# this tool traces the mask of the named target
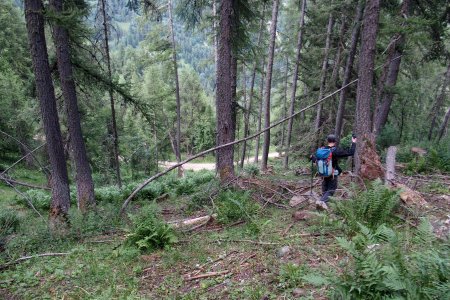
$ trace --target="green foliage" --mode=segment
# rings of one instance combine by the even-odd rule
[[[199,186],[203,184],[207,183],[213,180],[215,177],[213,172],[198,172],[196,173],[192,173],[185,177],[181,179],[179,179],[175,187],[175,191],[177,195],[188,195],[192,194],[197,191]]]
[[[437,245],[429,221],[423,220],[416,231],[410,237],[407,233],[403,235],[383,225],[375,229],[371,229],[359,223],[359,233],[350,240],[343,238],[337,238],[337,242],[351,258],[350,263],[347,263],[343,273],[337,276],[331,276],[325,277],[315,276],[317,284],[329,284],[332,288],[331,299],[446,299],[450,285],[450,260],[448,256],[448,245],[444,246]]]
[[[410,150],[415,144],[407,144],[399,147],[397,155],[397,161],[407,164],[405,170],[407,174],[427,173],[434,172],[439,172],[450,173],[450,153],[448,150],[450,146],[450,139],[441,140],[440,144],[427,142],[414,146],[425,149],[428,152],[423,156],[417,156]]]
[[[256,164],[248,164],[244,165],[243,171],[249,176],[253,177],[259,175],[260,171],[260,169],[258,165]]]
[[[297,287],[303,280],[303,276],[305,276],[305,268],[296,264],[292,263],[288,263],[281,266],[278,277],[279,283],[280,281],[279,287],[283,289]]]
[[[376,228],[380,225],[386,223],[392,223],[394,219],[394,212],[399,202],[399,197],[398,192],[390,189],[383,185],[380,180],[373,181],[367,191],[356,193],[356,194],[353,198],[348,200],[336,201],[334,205],[336,213],[342,217],[343,219],[344,226],[351,231],[358,231],[358,222],[372,229]]]
[[[9,234],[16,232],[21,222],[21,218],[19,217],[17,212],[11,209],[4,209],[0,210],[0,239]]]
[[[26,194],[35,208],[39,210],[49,210],[51,202],[51,196],[50,192],[41,190],[27,190]],[[18,203],[24,206],[28,207],[28,202],[27,204],[26,200],[19,196],[17,196],[17,199]]]
[[[216,207],[218,216],[217,218],[218,222],[225,224],[233,222],[240,220],[252,221],[259,210],[259,206],[252,200],[248,192],[240,191],[226,190],[219,194],[216,200]]]
[[[178,240],[174,229],[164,222],[158,214],[156,207],[153,205],[149,205],[142,208],[138,214],[129,216],[132,222],[131,228],[126,240],[126,245],[132,246],[138,248],[140,251],[145,252],[152,251],[158,249],[164,249],[177,242]]]

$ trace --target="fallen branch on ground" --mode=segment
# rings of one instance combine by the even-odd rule
[[[265,242],[249,240],[237,240],[219,239],[214,242],[240,242],[256,244],[261,245],[279,245],[280,243],[269,242]]]
[[[24,182],[22,182],[5,177],[0,174],[0,180],[2,180],[6,182],[6,183],[10,183],[14,185],[19,185],[35,189],[38,189],[51,190],[51,188],[44,186],[39,186]]]
[[[231,272],[227,270],[223,271],[217,272],[210,272],[202,274],[197,275],[192,277],[186,277],[185,280],[187,281],[191,281],[193,280],[206,278],[211,277],[226,275],[227,274]]]
[[[168,222],[168,224],[172,225],[174,228],[178,228],[192,225],[196,225],[200,223],[206,222],[205,224],[211,220],[217,218],[217,214],[211,214],[213,215],[209,215],[195,218],[182,220]]]
[[[42,253],[44,254],[39,254],[35,255],[22,257],[15,260],[7,263],[3,265],[0,265],[0,270],[3,270],[8,268],[12,266],[27,260],[34,258],[45,257],[64,256],[69,255],[69,253]]]

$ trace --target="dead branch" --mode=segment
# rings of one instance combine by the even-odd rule
[[[196,225],[200,223],[203,223],[205,222],[205,224],[211,220],[217,218],[217,214],[211,214],[213,215],[209,215],[195,218],[180,220],[168,222],[168,224],[172,225],[175,229],[176,228],[184,227],[192,225]],[[202,224],[203,227],[204,224]]]
[[[239,242],[255,244],[262,245],[278,245],[281,243],[268,242],[256,241],[243,239],[243,240],[219,239],[215,241],[218,242]]]
[[[7,180],[6,179],[6,184],[13,188],[17,194],[18,194],[23,197],[30,207],[43,219],[44,219],[42,215],[40,213],[34,206],[30,198],[19,190],[11,183]],[[2,177],[1,179],[3,179]]]
[[[4,170],[0,175],[4,175],[5,174],[16,165],[22,161],[22,160],[31,155],[33,155],[33,153],[41,148],[47,144],[45,143],[30,151],[25,155],[23,156],[18,160]]]
[[[217,272],[208,272],[203,274],[195,275],[197,276],[187,277],[184,279],[187,281],[191,281],[193,280],[206,278],[211,277],[226,275],[227,274],[231,272],[227,270],[223,271]]]
[[[185,160],[170,167],[164,171],[156,174],[152,176],[146,180],[133,191],[130,195],[124,202],[120,211],[120,214],[123,215],[127,207],[130,202],[136,195],[136,194],[151,182],[158,178],[183,165],[199,157],[226,147],[229,147],[239,143],[253,139],[275,127],[293,118],[303,112],[323,102],[327,99],[331,97],[347,87],[357,82],[358,80],[357,78],[346,85],[308,106],[287,117],[280,120],[254,134],[242,139],[228,143],[217,146],[201,152]]]
[[[282,236],[284,237],[288,232],[294,225],[294,223],[290,223],[292,224],[288,224],[290,225],[283,231]]]
[[[45,257],[64,256],[69,255],[69,253],[42,253],[44,254],[39,254],[35,255],[22,257],[15,260],[2,265],[0,265],[0,270],[3,270],[8,268],[12,266],[27,260],[34,258]]]
[[[10,183],[14,185],[19,185],[35,189],[38,189],[51,190],[51,188],[44,186],[39,186],[24,182],[18,181],[8,178],[5,177],[0,174],[0,180],[2,180],[6,182],[6,183]]]
[[[255,253],[253,254],[252,254],[244,259],[240,262],[240,265],[242,265],[250,259],[256,256],[256,253]]]
[[[0,133],[4,134],[5,135],[13,140],[22,146],[26,149],[27,149],[27,151],[31,152],[31,151],[27,145],[26,145],[16,138],[5,132],[1,130],[0,129]],[[41,168],[45,175],[48,176],[50,173],[47,168],[42,165],[41,163],[32,152],[31,155],[33,158]]]

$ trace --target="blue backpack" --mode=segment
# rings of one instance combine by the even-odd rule
[[[316,161],[317,169],[319,176],[325,177],[334,176],[334,169],[332,163],[332,154],[335,149],[334,147],[332,148],[323,147],[316,150]]]

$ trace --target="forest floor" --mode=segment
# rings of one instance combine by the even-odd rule
[[[17,258],[14,253],[31,254],[46,252],[64,252],[65,256],[37,258],[30,259],[4,270],[0,275],[0,298],[5,299],[257,299],[328,299],[329,287],[317,287],[301,280],[307,274],[340,274],[348,261],[347,253],[339,247],[336,238],[346,236],[343,231],[327,222],[327,214],[318,212],[313,203],[320,191],[320,180],[315,180],[312,196],[309,189],[310,179],[306,168],[287,172],[276,169],[275,173],[239,177],[233,184],[250,192],[253,200],[261,204],[255,222],[239,221],[223,225],[215,219],[200,226],[178,230],[178,242],[171,247],[150,253],[143,253],[122,245],[128,231],[125,226],[109,229],[104,227],[101,233],[84,236],[83,231],[89,226],[106,226],[91,220],[84,220],[81,227],[75,217],[72,226],[80,238],[69,240],[40,234],[41,228],[38,221],[29,226],[28,237],[11,236],[7,242],[13,243],[1,251],[7,256]],[[448,230],[445,224],[449,222],[450,209],[448,177],[409,176],[402,181],[420,192],[428,202],[427,208],[411,209],[411,215],[406,221],[412,223],[417,221],[419,216],[428,216],[437,229]],[[167,222],[212,214],[214,203],[212,195],[212,206],[206,205],[202,208],[192,208],[192,196],[172,196],[157,203],[164,218]],[[354,178],[344,174],[340,179],[340,188],[334,201],[341,201],[351,197]],[[3,205],[17,208],[11,199],[15,197],[8,188],[0,185]],[[145,200],[134,203],[129,212],[139,211]],[[206,193],[214,193],[206,187],[196,187]],[[292,195],[298,195],[296,203],[292,202]],[[98,209],[107,212],[106,206]],[[25,208],[18,208],[24,214]]]

